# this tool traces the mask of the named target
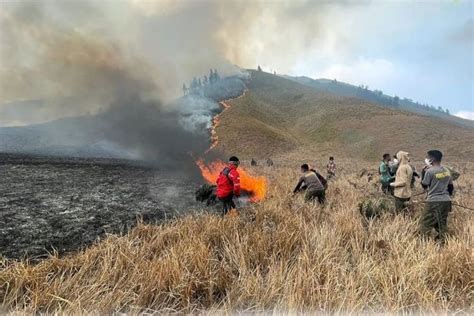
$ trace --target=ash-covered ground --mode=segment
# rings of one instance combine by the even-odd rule
[[[0,255],[9,258],[19,258],[23,257],[40,258],[55,250],[61,253],[79,249],[92,243],[106,233],[117,233],[124,232],[137,223],[137,219],[141,218],[146,222],[158,222],[174,217],[191,208],[201,207],[194,199],[194,192],[199,183],[193,182],[184,175],[172,174],[131,161],[112,159],[42,157],[14,154],[0,154]]]

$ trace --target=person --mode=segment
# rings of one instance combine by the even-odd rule
[[[412,169],[413,173],[413,174],[412,178],[411,183],[410,185],[412,190],[415,189],[416,179],[416,178],[420,178],[420,175],[417,170],[415,165],[411,164],[410,165]]]
[[[257,161],[253,158],[251,160],[251,166],[257,166],[258,165]]]
[[[270,158],[269,157],[266,161],[267,166],[271,167],[272,166],[274,165],[273,160]]]
[[[327,169],[328,179],[335,177],[336,173],[336,165],[334,161],[334,157],[330,156],[332,157],[329,157],[329,163],[327,165]]]
[[[389,184],[394,189],[395,205],[395,209],[397,213],[398,213],[405,209],[406,207],[405,203],[409,201],[412,195],[411,186],[413,175],[413,171],[409,163],[410,161],[409,152],[399,151],[396,155],[399,164],[396,172],[395,181]]]
[[[399,160],[396,155],[394,155],[392,161],[391,159],[388,163],[389,168],[389,172],[392,177],[395,176],[399,165]]]
[[[308,164],[302,164],[301,167],[301,171],[303,174],[299,179],[298,183],[292,193],[295,194],[303,188],[303,184],[306,189],[305,200],[306,202],[313,201],[317,199],[320,204],[324,204],[326,199],[325,196],[325,191],[324,186],[319,179],[315,171],[314,170],[310,170]]]
[[[383,159],[379,167],[379,171],[381,186],[382,191],[386,194],[392,194],[392,190],[389,183],[393,182],[393,178],[390,173],[389,163],[390,159],[390,154],[387,153],[383,155]]]
[[[240,176],[238,170],[237,170],[240,163],[239,159],[235,156],[229,157],[229,162],[227,166],[222,170],[217,180],[217,187],[216,194],[218,198],[223,204],[223,215],[225,215],[232,209],[236,208],[235,204],[233,201],[233,197],[236,196],[236,197],[240,196]]]
[[[447,230],[447,223],[448,215],[452,207],[451,197],[454,190],[453,182],[451,174],[448,169],[442,166],[441,163],[443,155],[441,151],[437,150],[429,150],[427,154],[425,162],[428,167],[425,171],[422,181],[422,186],[427,192],[426,204],[420,220],[420,232],[425,235],[431,232],[433,228],[437,231],[436,240],[444,244],[445,237]]]

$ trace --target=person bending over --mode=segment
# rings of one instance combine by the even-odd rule
[[[303,164],[301,167],[302,176],[300,177],[298,182],[293,192],[294,194],[301,190],[303,185],[306,187],[305,201],[313,201],[317,199],[320,204],[324,204],[326,199],[325,196],[325,190],[323,185],[315,172],[310,170],[308,164]]]

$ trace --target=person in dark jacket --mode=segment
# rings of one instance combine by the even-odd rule
[[[270,167],[274,165],[273,160],[270,158],[269,157],[266,161],[267,166]]]
[[[383,159],[379,167],[379,171],[381,187],[382,192],[386,194],[393,194],[393,191],[391,185],[390,187],[390,183],[394,181],[394,177],[390,174],[390,169],[389,165],[390,159],[390,154],[387,153],[383,155]]]
[[[234,156],[230,157],[228,165],[222,170],[217,180],[217,187],[216,194],[218,198],[223,204],[223,215],[227,214],[230,210],[236,208],[235,204],[233,201],[233,197],[236,196],[236,197],[240,196],[240,177],[239,173],[237,169],[240,163],[239,159]]]
[[[320,204],[324,204],[326,199],[325,196],[325,190],[324,186],[319,179],[315,171],[314,170],[310,170],[308,164],[303,164],[301,167],[301,171],[303,174],[299,179],[298,183],[293,191],[294,194],[301,190],[303,186],[306,187],[305,201],[314,201],[316,198]]]

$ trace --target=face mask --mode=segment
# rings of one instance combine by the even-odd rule
[[[427,158],[425,158],[425,161],[424,161],[427,166],[430,166],[431,164],[431,160]]]

